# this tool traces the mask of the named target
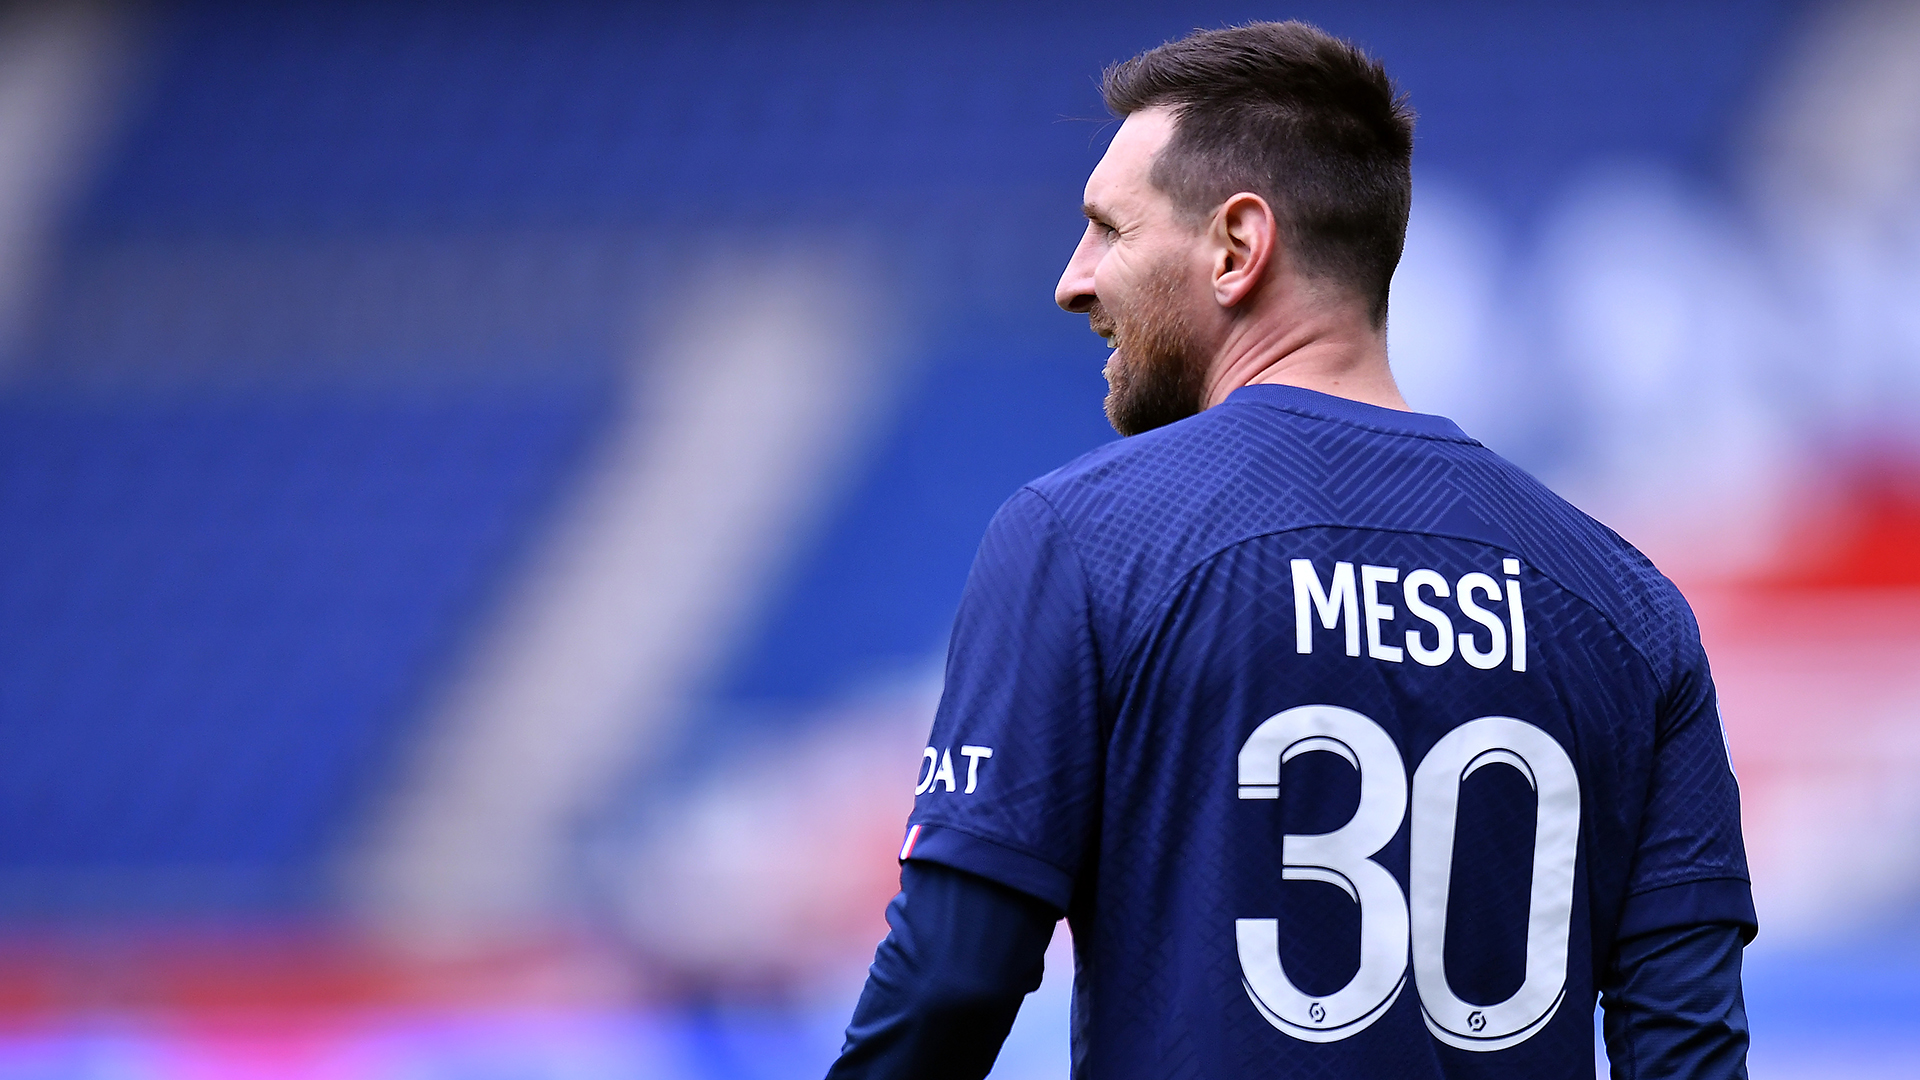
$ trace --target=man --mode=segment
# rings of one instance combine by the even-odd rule
[[[1411,116],[1376,62],[1310,26],[1268,23],[1192,34],[1108,70],[1102,90],[1123,123],[1086,186],[1087,228],[1056,297],[1109,341],[1107,415],[1126,436],[1021,489],[989,525],[957,618],[942,699],[902,852],[902,887],[833,1077],[983,1077],[1064,914],[1075,943],[1075,1077],[1591,1077],[1593,1000],[1600,995],[1615,1077],[1745,1076],[1740,948],[1755,932],[1734,785],[1697,627],[1679,593],[1637,551],[1440,418],[1407,411],[1388,369],[1383,326],[1410,205]]]

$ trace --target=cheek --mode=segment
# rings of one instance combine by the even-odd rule
[[[1096,292],[1103,302],[1109,303],[1121,301],[1132,293],[1132,284],[1138,279],[1137,254],[1130,250],[1114,246],[1107,249],[1096,266],[1094,276]]]

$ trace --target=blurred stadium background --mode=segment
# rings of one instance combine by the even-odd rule
[[[0,1077],[63,1080],[790,1078],[825,1070],[877,939],[948,624],[980,528],[1013,487],[1105,439],[1101,343],[1051,304],[1051,286],[1079,231],[1078,192],[1108,133],[1092,79],[1102,65],[1201,24],[1305,17],[1380,54],[1421,112],[1413,229],[1393,300],[1392,358],[1415,407],[1448,414],[1641,544],[1695,600],[1715,663],[1741,781],[1763,931],[1748,957],[1756,1078],[1920,1076],[1920,5],[1874,2],[1141,4],[115,3],[11,4],[0,15]],[[1065,1077],[1065,957],[1060,939],[995,1076]]]

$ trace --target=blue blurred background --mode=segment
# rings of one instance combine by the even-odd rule
[[[777,1078],[823,1072],[877,940],[951,614],[981,527],[1016,485],[1105,440],[1101,343],[1050,298],[1080,228],[1079,189],[1111,132],[1094,85],[1100,67],[1195,27],[1303,17],[1380,55],[1419,111],[1415,212],[1389,327],[1394,367],[1415,407],[1447,414],[1643,546],[1696,603],[1741,778],[1763,934],[1748,953],[1755,1078],[1920,1076],[1920,148],[1920,4],[1890,2],[1164,4],[16,3],[0,12],[0,1078]],[[995,1076],[1066,1076],[1064,931]]]

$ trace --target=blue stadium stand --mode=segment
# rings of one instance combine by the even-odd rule
[[[424,690],[577,455],[595,412],[580,400],[401,403],[88,401],[49,397],[0,403],[0,822],[0,902],[24,914],[298,908],[319,899],[312,873],[385,774]]]

